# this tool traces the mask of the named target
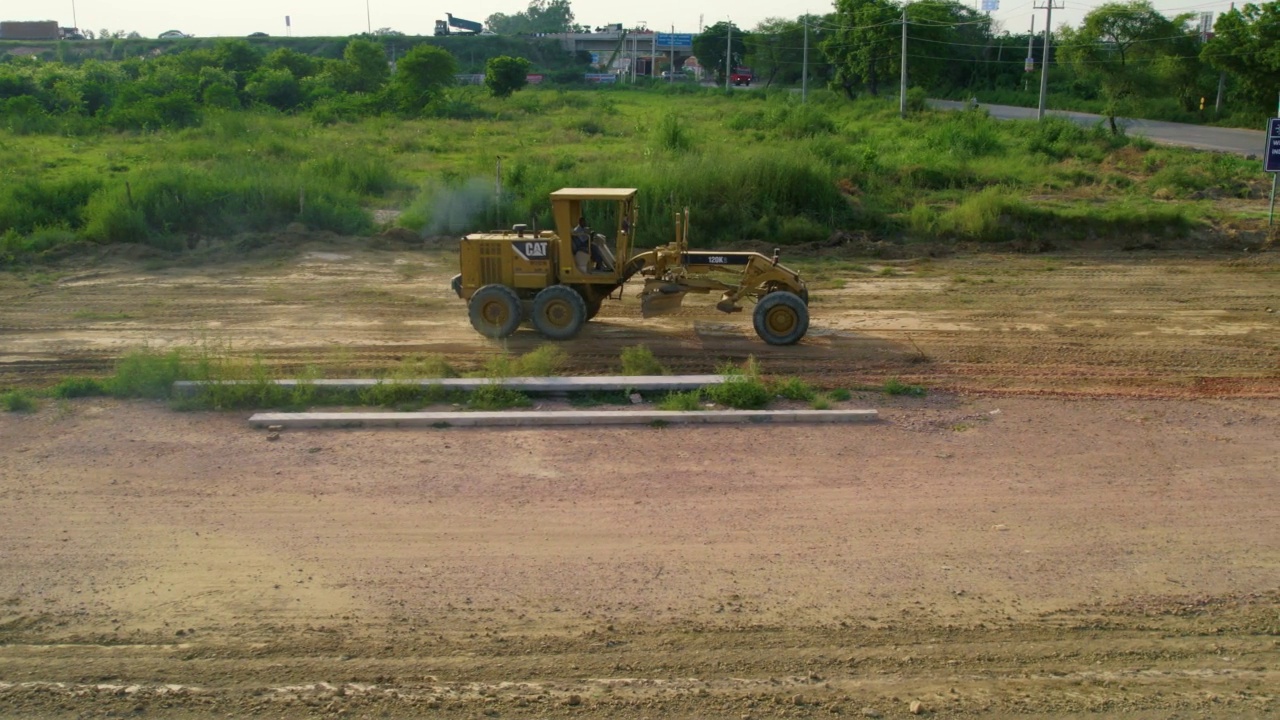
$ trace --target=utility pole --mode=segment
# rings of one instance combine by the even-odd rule
[[[1051,19],[1052,9],[1063,9],[1063,0],[1043,0],[1043,4],[1036,4],[1036,9],[1046,9],[1046,16],[1045,33],[1043,47],[1043,53],[1041,61],[1041,68],[1040,91],[1037,120],[1042,120],[1045,116],[1047,100],[1047,92],[1048,70],[1050,62],[1051,36]]]
[[[902,9],[902,29],[901,52],[900,93],[900,117],[905,119],[907,114],[907,51],[907,5],[905,2]]]
[[[808,64],[808,15],[803,16],[804,24],[803,63],[802,80],[802,103],[807,103],[807,86]]]
[[[729,92],[730,86],[732,53],[731,49],[732,27],[731,19],[727,24],[727,37],[726,60],[726,68],[725,89]]]
[[[78,30],[79,29],[78,22],[76,15],[76,7],[75,0],[72,0],[71,4],[73,12],[73,26]]]
[[[1028,49],[1024,67],[1024,73],[1030,73],[1034,71],[1034,63],[1033,48],[1034,34],[1035,16],[1033,15],[1031,19],[1031,25],[1028,40]],[[1027,89],[1027,81],[1024,75],[1024,93]]]
[[[1220,75],[1217,88],[1217,92],[1215,104],[1215,117],[1220,115],[1224,95],[1226,76],[1225,70],[1220,72]],[[1235,11],[1235,3],[1231,2],[1231,11]]]
[[[371,18],[370,0],[366,0],[367,24],[369,34],[372,35]]]

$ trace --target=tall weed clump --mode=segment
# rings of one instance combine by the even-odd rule
[[[249,230],[264,230],[298,219],[314,227],[352,235],[371,228],[371,220],[360,206],[358,196],[342,187],[340,178],[298,178],[286,168],[250,163],[225,163],[201,170],[178,166],[164,166],[133,174],[130,181],[101,189],[90,198],[84,210],[86,238],[101,243],[146,242],[164,247],[174,244],[166,239],[174,233],[225,234]]]
[[[683,123],[679,114],[672,112],[664,115],[655,128],[655,136],[658,146],[667,151],[678,153],[686,152],[693,148],[694,143],[690,133]]]
[[[102,182],[98,177],[78,176],[67,179],[47,180],[28,178],[5,184],[0,190],[0,230],[11,230],[21,234],[30,234],[38,229],[61,227],[75,230],[83,226],[85,207],[90,197],[101,188]]]

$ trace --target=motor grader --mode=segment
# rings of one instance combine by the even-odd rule
[[[777,249],[772,258],[756,252],[691,251],[688,246],[689,210],[675,216],[675,241],[637,253],[634,244],[638,212],[635,188],[564,188],[550,195],[556,229],[540,231],[522,224],[506,230],[466,235],[460,242],[461,273],[452,278],[452,288],[468,305],[470,320],[476,330],[489,338],[505,338],[514,332],[527,320],[545,337],[564,341],[577,335],[585,323],[596,316],[603,302],[621,291],[627,281],[638,275],[645,281],[640,293],[642,317],[652,317],[678,311],[687,293],[723,293],[716,309],[728,313],[741,311],[743,300],[754,300],[753,323],[758,336],[771,345],[791,345],[806,334],[809,323],[807,286],[797,273],[780,264]],[[614,235],[612,246],[600,227],[586,226],[587,210],[604,220]]]

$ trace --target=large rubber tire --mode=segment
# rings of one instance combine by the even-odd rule
[[[587,320],[588,309],[584,299],[576,290],[564,285],[553,285],[542,290],[534,298],[532,317],[533,325],[545,336],[554,340],[568,340],[577,335]]]
[[[753,324],[758,335],[767,343],[773,345],[788,345],[795,344],[806,334],[809,324],[809,314],[805,303],[798,295],[785,291],[776,291],[764,295],[757,304],[753,314]]]
[[[469,302],[469,314],[472,325],[480,334],[493,339],[506,338],[515,332],[522,320],[522,312],[520,300],[513,290],[503,285],[492,284],[482,287],[473,294]]]

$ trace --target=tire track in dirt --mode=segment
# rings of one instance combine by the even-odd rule
[[[609,303],[578,339],[564,344],[574,373],[616,372],[622,348],[645,343],[674,371],[701,372],[754,354],[770,373],[800,375],[828,385],[876,383],[894,375],[958,390],[995,391],[1005,388],[1064,393],[1149,392],[1155,397],[1215,391],[1260,396],[1280,395],[1280,324],[1274,311],[1280,304],[1280,270],[1274,259],[1139,262],[1085,258],[937,259],[921,269],[907,264],[893,277],[844,276],[843,289],[814,290],[812,334],[798,347],[774,348],[759,342],[751,331],[749,312],[727,317],[711,308],[712,298],[693,296],[675,317],[640,321],[634,291],[625,292],[622,303]],[[465,310],[446,288],[454,259],[440,254],[358,252],[351,255],[313,254],[276,266],[201,269],[173,268],[147,275],[127,265],[71,274],[51,284],[29,289],[12,280],[0,286],[0,336],[7,348],[0,359],[0,384],[47,384],[71,373],[106,373],[113,359],[132,346],[170,347],[206,343],[240,357],[257,357],[289,369],[318,364],[327,375],[378,374],[411,354],[437,353],[464,369],[475,369],[497,352],[527,352],[542,341],[525,329],[502,344],[484,342],[466,324]],[[419,278],[407,279],[396,268],[426,262]]]

